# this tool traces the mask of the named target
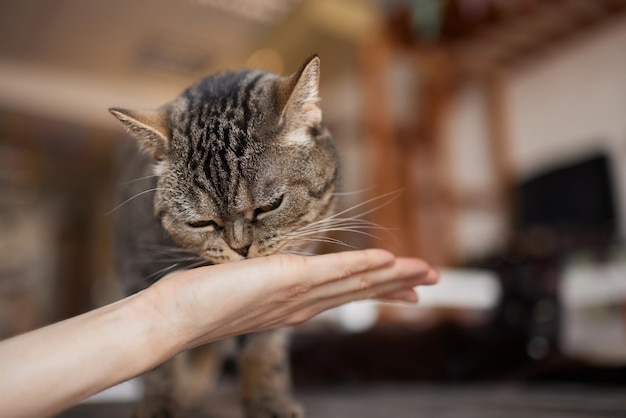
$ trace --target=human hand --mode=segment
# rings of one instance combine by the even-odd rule
[[[70,319],[3,341],[0,345],[0,400],[3,416],[51,416],[95,393],[153,368],[181,351],[226,337],[298,324],[327,309],[355,300],[377,298],[410,302],[418,301],[413,286],[438,282],[438,274],[424,262],[418,259],[396,258],[390,253],[379,250],[367,250],[308,257],[279,255],[199,268],[174,274],[161,280],[142,292]],[[64,376],[63,383],[58,385],[59,376]]]
[[[328,309],[353,301],[367,299],[383,299],[389,301],[417,302],[417,294],[413,291],[414,286],[435,284],[439,277],[436,271],[423,261],[409,258],[396,258],[390,253],[380,250],[363,250],[308,257],[288,255],[278,255],[198,268],[173,275],[158,282],[147,290],[150,296],[148,302],[161,317],[162,324],[166,324],[172,337],[180,342],[177,350],[182,351],[208,342],[231,336],[299,324]]]

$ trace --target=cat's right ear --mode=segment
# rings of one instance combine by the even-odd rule
[[[313,55],[306,61],[300,70],[287,77],[283,77],[278,81],[277,92],[278,105],[280,109],[279,123],[284,122],[286,118],[293,121],[293,128],[308,128],[317,126],[321,123],[322,117],[319,101],[320,60],[317,55]]]
[[[130,110],[118,108],[108,109],[117,119],[121,121],[129,132],[138,139],[141,148],[157,161],[163,159],[166,154],[169,147],[169,141],[170,133],[169,120],[166,109],[162,108],[155,110]]]

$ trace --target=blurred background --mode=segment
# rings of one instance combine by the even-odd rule
[[[455,407],[479,411],[465,416],[519,416],[510,411],[551,411],[553,416],[617,416],[625,411],[626,361],[626,0],[116,0],[87,2],[76,0],[0,1],[0,339],[80,313],[121,297],[113,269],[110,224],[120,170],[116,150],[130,139],[107,111],[108,107],[151,108],[171,100],[194,80],[218,70],[257,67],[288,75],[316,52],[322,61],[321,97],[324,117],[335,136],[343,162],[341,207],[384,228],[335,237],[354,248],[383,247],[402,255],[422,257],[442,269],[441,285],[420,291],[421,303],[417,307],[362,303],[329,312],[294,331],[292,355],[296,387],[309,393],[311,416],[380,416],[394,411],[396,416],[455,416]],[[386,389],[346,392],[352,387]]]

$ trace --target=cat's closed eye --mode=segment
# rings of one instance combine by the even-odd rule
[[[218,230],[222,228],[214,221],[212,220],[199,220],[197,221],[192,221],[187,223],[187,225],[193,228],[199,229],[202,228],[207,228],[211,227],[215,230]]]
[[[279,197],[271,201],[269,204],[258,207],[254,212],[254,220],[258,219],[258,217],[270,212],[278,208],[282,203],[284,198],[284,194]]]

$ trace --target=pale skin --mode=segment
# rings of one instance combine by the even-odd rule
[[[295,325],[303,322],[323,311],[355,300],[374,299],[410,303],[418,302],[414,286],[434,284],[438,281],[438,273],[420,259],[398,258],[383,250],[364,250],[310,257],[279,255],[199,268],[171,275],[142,292],[79,316],[0,342],[0,403],[3,417],[30,417],[53,416],[95,393],[147,371],[182,351],[199,345],[231,336]]]

